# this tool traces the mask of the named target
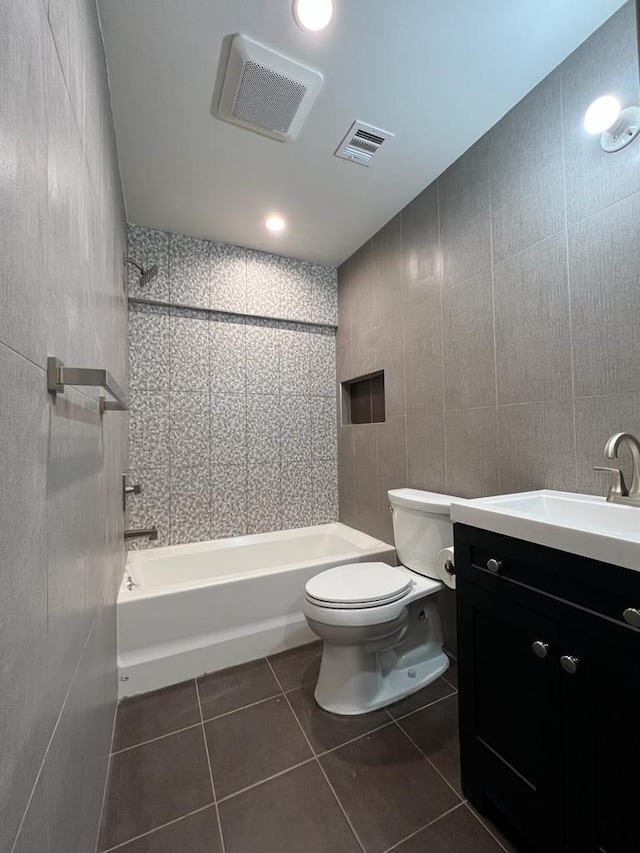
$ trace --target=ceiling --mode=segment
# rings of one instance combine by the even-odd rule
[[[344,260],[447,167],[624,3],[620,0],[348,0],[336,0],[337,14],[329,29],[315,34],[302,32],[292,19],[291,0],[99,0],[128,220],[132,223],[334,265]],[[238,31],[324,73],[325,84],[296,142],[281,143],[213,118],[210,111],[223,37]],[[378,154],[370,169],[331,156],[356,118],[397,134]],[[287,218],[285,232],[274,236],[263,227],[266,216],[275,210]]]

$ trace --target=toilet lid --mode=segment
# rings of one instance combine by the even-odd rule
[[[380,605],[390,603],[403,597],[412,584],[411,578],[405,570],[393,567],[381,562],[367,562],[355,564],[342,565],[322,572],[309,580],[306,585],[306,597],[322,606],[338,608],[354,608]]]

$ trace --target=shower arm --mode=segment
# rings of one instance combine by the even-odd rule
[[[134,260],[125,256],[122,263],[132,265],[139,271],[141,275],[145,275],[146,271],[143,266]]]

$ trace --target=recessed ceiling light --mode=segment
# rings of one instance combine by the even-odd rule
[[[319,31],[327,27],[331,21],[335,12],[334,0],[294,0],[293,7],[294,17],[299,26],[303,29],[311,31]]]
[[[285,220],[281,217],[277,215],[272,215],[267,218],[265,225],[267,229],[273,232],[280,232],[284,230],[285,226]]]
[[[597,99],[589,106],[584,117],[583,124],[585,131],[590,134],[598,134],[610,128],[618,119],[621,109],[619,101],[611,95],[607,95]]]

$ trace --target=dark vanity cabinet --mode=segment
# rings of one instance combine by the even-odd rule
[[[640,573],[459,524],[455,528],[457,591],[461,765],[463,791],[475,808],[500,822],[525,850],[537,853],[640,853],[640,630],[629,625],[622,614],[629,608],[640,609]]]

